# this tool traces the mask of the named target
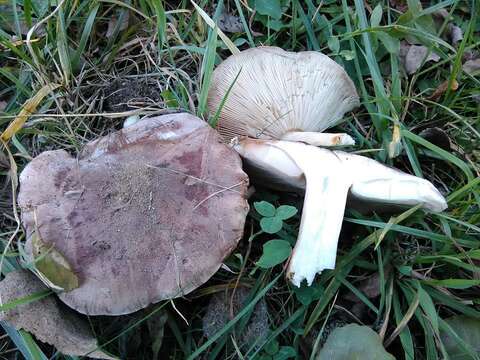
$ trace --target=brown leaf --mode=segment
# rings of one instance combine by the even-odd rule
[[[412,74],[416,72],[420,67],[425,59],[425,63],[431,61],[437,62],[440,60],[440,56],[432,51],[429,52],[428,48],[422,45],[406,45],[403,43],[404,48],[403,53],[407,52],[406,53],[404,63],[405,69],[408,74]],[[405,46],[408,46],[408,49],[405,49]]]
[[[437,146],[443,149],[448,151],[451,150],[451,141],[449,137],[446,132],[439,128],[427,128],[420,132],[419,135],[420,136],[425,139]]]
[[[243,32],[244,30],[243,25],[241,21],[239,16],[236,16],[226,12],[223,12],[220,16],[218,20],[218,25],[221,30],[228,33],[232,33]]]
[[[434,92],[429,98],[431,100],[435,101],[437,100],[447,91],[449,80],[446,80],[440,84]],[[459,85],[457,81],[453,80],[450,87],[451,91],[455,91],[458,89]]]
[[[476,58],[476,59],[466,61],[463,65],[462,67],[463,71],[467,73],[467,74],[474,75],[478,74],[480,71],[480,58]]]
[[[408,5],[406,0],[390,0],[390,6],[395,9],[401,12],[406,12],[408,9]]]
[[[369,276],[365,279],[360,281],[356,286],[367,298],[372,299],[377,298],[380,294],[380,272],[375,272]],[[350,292],[345,295],[344,299],[356,302],[362,301],[354,294]],[[384,277],[387,278],[391,270],[391,268],[387,266],[384,271]]]
[[[34,231],[30,237],[32,244],[32,252],[34,259],[34,265],[37,276],[49,287],[58,291],[71,291],[79,286],[78,278],[73,271],[70,265],[63,255],[52,246],[47,245],[43,242],[38,234],[38,231]]]
[[[236,54],[240,52],[240,51],[237,47],[225,34],[221,29],[217,29],[218,36],[219,36],[230,51],[232,54]],[[215,23],[209,15],[192,0],[190,0],[193,6],[194,6],[198,13],[203,19],[210,28],[214,29],[216,28],[216,24]]]
[[[463,38],[463,33],[462,29],[458,26],[453,24],[449,24],[447,29],[451,43],[454,45],[458,44]]]
[[[448,19],[450,16],[448,10],[447,10],[444,8],[443,8],[436,11],[432,14],[433,16],[442,19]]]
[[[49,295],[33,302],[23,302],[12,309],[0,312],[0,320],[6,321],[18,330],[22,329],[33,334],[39,340],[54,346],[63,354],[73,356],[88,356],[92,358],[105,359],[118,359],[97,349],[97,342],[87,321],[67,307],[58,305],[54,295]],[[0,297],[3,305],[19,299],[40,294],[47,289],[34,275],[25,270],[19,270],[7,274],[4,280],[0,281]]]
[[[47,84],[40,89],[35,95],[25,102],[21,110],[15,119],[11,122],[7,128],[1,135],[2,140],[7,141],[19,131],[23,126],[31,114],[35,112],[38,106],[43,99],[51,92],[61,85],[55,84]]]
[[[107,39],[111,37],[114,33],[120,18],[122,18],[122,22],[121,22],[120,26],[119,31],[122,31],[128,28],[129,22],[129,11],[126,11],[122,17],[122,12],[125,10],[122,10],[113,15],[109,21],[107,31],[105,35]]]

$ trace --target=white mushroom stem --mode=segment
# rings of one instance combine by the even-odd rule
[[[333,269],[335,265],[338,237],[340,232],[348,193],[363,199],[388,204],[412,205],[421,204],[426,208],[433,211],[443,211],[447,206],[445,199],[431,183],[423,179],[387,167],[371,159],[338,151],[332,151],[297,142],[256,140],[245,138],[235,144],[235,148],[256,170],[269,175],[277,181],[282,178],[284,183],[298,188],[305,188],[305,198],[298,238],[287,271],[287,277],[298,287],[305,278],[310,286],[316,274],[325,269]]]
[[[315,146],[331,147],[334,146],[343,146],[354,145],[355,143],[354,139],[347,134],[343,133],[336,134],[328,133],[311,132],[295,131],[291,131],[284,134],[281,138],[281,140],[290,141],[301,142]]]
[[[338,157],[331,151],[294,142],[279,142],[272,146],[280,148],[293,159],[304,174],[306,182],[305,198],[298,238],[289,265],[287,275],[295,286],[300,286],[302,280],[306,279],[309,286],[313,281],[316,273],[320,272],[324,269],[333,269],[335,265],[337,245],[343,219],[348,191],[351,184],[347,173]]]
[[[294,160],[283,150],[271,145],[271,142],[260,140],[246,138],[240,142],[236,139],[232,140],[232,145],[237,152],[241,155],[246,163],[252,166],[258,175],[267,175],[272,181],[288,185],[295,189],[305,189],[305,178],[302,171]]]
[[[441,212],[447,208],[447,204],[445,199],[435,187],[428,181],[424,179],[404,173],[396,169],[385,166],[372,159],[339,151],[335,151],[336,155],[339,157],[349,173],[349,176],[354,179],[350,188],[351,195],[359,199],[385,204],[391,204],[413,206],[421,203],[424,208],[434,212]]]

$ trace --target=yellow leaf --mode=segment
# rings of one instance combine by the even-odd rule
[[[236,54],[240,52],[240,51],[236,46],[217,26],[217,30],[218,34],[222,40],[231,52],[232,54]],[[207,24],[208,25],[213,29],[216,25],[215,23],[207,13],[202,9],[192,0],[191,1],[191,2],[195,8]]]
[[[52,246],[49,246],[43,242],[37,232],[35,231],[32,235],[31,241],[34,260],[35,274],[49,287],[58,291],[69,291],[79,287],[78,278],[68,262],[62,254]]]
[[[398,123],[395,123],[393,128],[392,139],[390,143],[389,144],[388,148],[389,158],[393,158],[399,155],[401,150],[401,140],[400,127]]]
[[[11,122],[7,128],[1,135],[1,140],[7,141],[17,133],[24,125],[27,120],[31,114],[35,112],[38,106],[45,96],[60,86],[61,85],[55,84],[48,84],[43,87],[32,97],[25,102],[21,110],[15,119]]]

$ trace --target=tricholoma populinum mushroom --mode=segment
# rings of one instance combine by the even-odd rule
[[[215,114],[226,95],[218,122],[219,130],[227,140],[232,140],[234,147],[243,157],[250,175],[265,180],[264,185],[277,188],[305,190],[305,198],[298,238],[286,274],[297,287],[305,279],[310,285],[316,274],[325,269],[332,269],[335,265],[337,245],[348,194],[364,200],[390,204],[409,205],[422,204],[424,208],[433,211],[443,211],[447,206],[445,199],[430,182],[385,166],[368,158],[339,151],[333,151],[312,146],[350,145],[354,143],[348,135],[317,133],[340,122],[346,112],[352,110],[359,102],[353,83],[341,66],[318,52],[306,52],[294,53],[271,47],[259,47],[231,56],[215,69],[208,101],[210,113]]]
[[[44,152],[29,163],[20,175],[19,203],[27,233],[25,248],[28,260],[34,265],[51,248],[51,255],[62,254],[57,263],[72,271],[78,279],[78,286],[67,289],[37,266],[35,272],[51,287],[57,290],[60,299],[75,310],[88,315],[119,315],[133,312],[153,303],[187,294],[205,282],[217,271],[225,257],[234,249],[242,236],[248,206],[245,196],[249,178],[242,170],[240,156],[223,143],[218,133],[205,122],[186,113],[160,116],[143,120],[86,145],[82,153],[76,158],[62,150]],[[38,251],[39,241],[44,251]]]

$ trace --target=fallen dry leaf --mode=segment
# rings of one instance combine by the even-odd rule
[[[369,299],[374,299],[380,295],[380,275],[378,271],[369,276],[363,280],[356,284],[357,288]],[[356,302],[362,302],[354,293],[350,292],[344,296],[344,300],[345,299]],[[391,268],[387,266],[384,271],[384,277],[387,278],[391,270]]]
[[[32,246],[32,250],[35,261],[34,262],[35,271],[38,277],[49,287],[57,291],[70,291],[79,286],[78,278],[72,270],[70,265],[63,255],[52,246],[48,246],[43,242],[38,233],[38,231],[34,231],[31,236]]]
[[[453,24],[449,24],[447,29],[451,43],[454,45],[457,45],[463,38],[463,33],[462,29],[458,26]]]
[[[476,59],[466,61],[463,65],[462,67],[463,71],[467,73],[467,74],[474,75],[480,72],[480,58],[476,58]]]
[[[440,60],[440,56],[432,51],[429,52],[428,48],[422,45],[406,45],[406,43],[402,43],[401,48],[401,54],[406,52],[404,63],[405,69],[408,74],[412,74],[416,72],[421,66],[423,61],[427,62],[432,61],[437,62]],[[405,47],[402,52],[402,46]]]
[[[449,137],[446,132],[439,128],[426,128],[419,133],[419,137],[420,136],[426,140],[439,147],[445,150],[450,151],[451,149],[451,141]]]
[[[408,9],[408,5],[406,0],[390,0],[389,2],[391,7],[401,12],[406,12]]]
[[[228,33],[232,33],[243,32],[244,28],[239,16],[236,16],[229,13],[223,12],[220,16],[218,21],[218,25],[221,30]]]
[[[114,16],[112,16],[108,23],[108,26],[106,34],[105,33],[106,38],[110,38],[114,33],[118,23],[119,19],[122,19],[120,26],[119,31],[122,31],[128,28],[129,22],[129,14],[128,10],[122,18],[122,12],[118,11]]]
[[[1,134],[1,138],[3,141],[7,141],[19,131],[23,126],[31,114],[33,114],[36,110],[41,101],[51,92],[61,85],[55,84],[47,84],[40,89],[36,94],[25,102],[21,110],[17,116],[9,125],[5,131]]]
[[[445,80],[445,81],[441,83],[429,98],[429,100],[437,101],[435,100],[437,100],[447,91],[449,80]],[[453,80],[451,84],[450,89],[451,91],[455,91],[457,90],[459,85],[457,81]]]
[[[449,11],[444,8],[434,11],[432,15],[435,17],[443,19],[448,19],[450,16]]]
[[[217,28],[218,35],[222,40],[232,54],[236,54],[240,52],[240,51],[237,47],[225,34],[222,30]],[[193,5],[199,14],[207,24],[210,28],[215,29],[216,25],[209,15],[192,0],[191,1],[192,5]]]
[[[59,306],[53,294],[35,301],[18,305],[11,309],[0,312],[0,320],[6,321],[18,330],[22,329],[34,335],[38,340],[52,345],[65,355],[76,356],[88,356],[92,358],[105,359],[118,359],[97,349],[98,345],[87,321],[65,306]],[[48,289],[33,274],[25,270],[19,270],[7,274],[4,280],[0,281],[0,296],[2,305],[29,296],[40,294]]]

